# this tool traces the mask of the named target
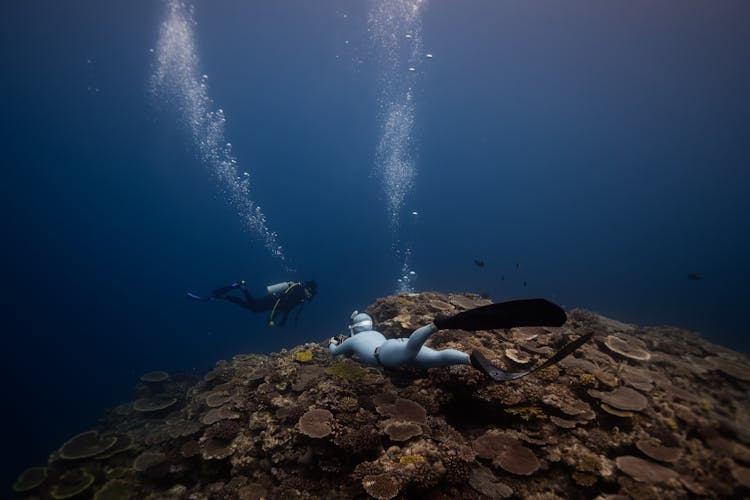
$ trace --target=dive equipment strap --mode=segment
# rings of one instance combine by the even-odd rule
[[[375,348],[374,353],[373,353],[376,360],[381,367],[385,368],[380,359],[380,346],[379,346]]]

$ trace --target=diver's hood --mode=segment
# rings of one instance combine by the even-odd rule
[[[352,334],[359,333],[365,331],[369,331],[373,329],[373,321],[371,316],[365,313],[360,313],[357,311],[353,311],[350,321],[349,328]]]

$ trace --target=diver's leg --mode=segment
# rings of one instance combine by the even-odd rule
[[[415,360],[415,364],[422,368],[432,368],[456,365],[467,365],[471,364],[470,358],[469,354],[454,349],[434,350],[424,346],[419,352]]]
[[[276,298],[272,296],[267,295],[257,299],[250,297],[250,302],[247,303],[249,308],[254,312],[272,311],[276,303]],[[247,295],[245,298],[247,299]]]
[[[222,297],[222,298],[239,306],[244,308],[248,308],[247,304],[246,304],[245,300],[241,299],[241,298],[230,295],[226,295]]]
[[[288,318],[290,310],[288,309],[284,309],[281,321],[279,322],[279,326],[284,326]]]
[[[431,323],[414,331],[409,337],[406,345],[406,349],[408,353],[412,358],[416,357],[426,340],[438,329]]]
[[[392,368],[412,364],[428,338],[433,333],[438,329],[431,323],[416,330],[411,334],[406,342],[401,339],[391,339],[384,343],[380,350],[380,360],[384,366]]]
[[[243,287],[242,290],[247,309],[248,308],[254,310],[255,301],[251,294],[247,289]]]
[[[212,296],[215,298],[222,298],[231,291],[239,286],[239,283],[235,282],[230,285],[224,286],[216,289],[212,291]]]

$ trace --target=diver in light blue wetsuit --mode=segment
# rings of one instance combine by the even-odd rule
[[[392,369],[411,367],[427,369],[455,365],[470,365],[496,381],[509,381],[524,377],[538,370],[556,363],[573,352],[590,339],[593,333],[589,332],[568,343],[544,362],[530,369],[519,372],[505,371],[493,365],[481,352],[476,350],[469,354],[453,349],[436,350],[423,346],[428,338],[437,331],[445,329],[472,331],[535,325],[544,326],[562,326],[567,318],[565,312],[557,306],[543,299],[526,299],[482,306],[450,316],[438,315],[428,324],[417,329],[407,338],[386,339],[380,332],[374,330],[372,317],[365,313],[353,312],[349,324],[350,336],[331,337],[328,348],[332,355],[351,355],[364,364]]]
[[[333,355],[346,354],[354,354],[360,362],[374,366],[380,365],[389,369],[395,369],[407,366],[414,366],[420,368],[433,368],[461,364],[467,365],[471,364],[470,355],[454,349],[434,350],[423,345],[432,333],[438,331],[433,322],[416,330],[407,338],[386,339],[381,333],[374,330],[372,318],[368,314],[355,311],[351,317],[349,328],[352,335],[344,340],[332,338],[328,348]]]

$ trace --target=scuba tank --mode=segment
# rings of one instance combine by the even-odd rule
[[[267,286],[266,288],[269,295],[277,295],[283,292],[294,285],[296,283],[289,281],[285,281],[287,282],[282,282],[275,284]]]

